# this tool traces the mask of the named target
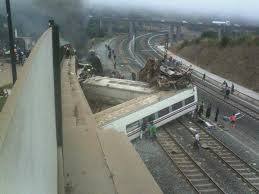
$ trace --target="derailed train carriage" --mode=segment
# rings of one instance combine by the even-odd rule
[[[140,133],[141,127],[144,123],[148,122],[152,122],[157,128],[188,113],[192,112],[196,109],[197,103],[197,89],[191,85],[184,89],[178,90],[162,91],[158,91],[148,95],[143,95],[118,105],[112,108],[108,109],[96,114],[96,119],[100,127],[106,129],[114,129],[121,132],[125,132],[128,136],[130,140],[132,140],[138,137]]]
[[[173,66],[171,67],[163,65],[151,59],[139,73],[139,79],[144,82],[126,81],[121,80],[119,81],[111,80],[106,83],[107,89],[112,90],[114,95],[116,93],[122,96],[127,95],[143,89],[143,94],[130,100],[96,114],[96,119],[100,127],[106,129],[114,129],[118,131],[126,133],[131,140],[139,136],[142,126],[148,122],[152,122],[157,127],[159,127],[186,114],[192,112],[196,109],[198,100],[197,95],[197,89],[191,82],[191,69],[185,69],[180,66]],[[145,88],[146,82],[154,89],[148,94],[144,92],[149,88]],[[162,76],[166,82],[161,83],[160,79]],[[99,80],[97,84],[100,86],[103,80]],[[134,90],[134,86],[138,85],[138,89]],[[128,91],[130,87],[133,91]],[[98,86],[94,86],[95,90]],[[96,96],[102,96],[101,94]]]

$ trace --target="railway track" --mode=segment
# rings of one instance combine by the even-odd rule
[[[158,134],[157,139],[158,142],[167,154],[181,174],[184,176],[187,181],[197,193],[212,193],[210,194],[217,193],[225,193],[209,175],[200,167],[184,149],[175,139],[170,133],[164,129],[161,129]]]
[[[243,103],[240,103],[240,101],[233,98],[229,100],[225,100],[223,94],[219,94],[219,90],[215,87],[217,86],[209,87],[203,84],[201,84],[201,81],[195,77],[194,78],[195,82],[194,84],[201,90],[209,94],[211,94],[221,101],[222,102],[229,105],[238,110],[242,113],[244,113],[248,116],[256,120],[259,120],[259,110],[257,110],[253,107],[251,107]],[[161,60],[163,58],[156,53],[155,55],[156,57],[160,57]],[[146,47],[150,47],[152,45],[146,44]],[[155,46],[154,48],[153,46],[152,49],[156,50]],[[151,43],[152,41],[150,40],[152,37],[149,39]],[[151,54],[150,52],[150,56],[152,56]],[[158,52],[159,54],[159,51]]]
[[[196,79],[195,84],[199,89],[208,94],[212,95],[219,100],[224,103],[233,107],[238,110],[242,113],[244,113],[248,116],[256,120],[259,120],[259,112],[248,106],[241,104],[237,102],[233,99],[229,99],[225,100],[223,95],[218,93],[220,91],[216,91],[216,89],[213,89],[205,86],[198,81]]]
[[[140,40],[136,42],[136,49],[138,56],[142,58],[143,66],[145,65],[146,61],[150,58],[154,58],[154,57],[158,59],[162,59],[148,44],[149,37],[153,35],[152,34],[149,36],[144,36],[139,39]]]
[[[190,128],[196,129],[198,128],[199,129],[200,137],[200,141],[201,145],[207,145],[209,149],[208,150],[214,155],[224,164],[231,170],[252,190],[257,193],[259,193],[259,172],[254,168],[242,159],[230,149],[222,142],[215,137],[213,136],[202,127],[199,125],[193,122],[191,122],[185,119],[186,120],[180,120],[179,122],[186,127],[186,129],[190,132],[191,132]]]

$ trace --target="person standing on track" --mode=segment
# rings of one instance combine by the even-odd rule
[[[147,126],[146,122],[143,122],[142,126],[141,124],[140,135],[140,139],[142,139],[143,135],[143,134],[145,131]]]
[[[231,127],[234,128],[236,127],[236,123],[237,119],[235,114],[232,114],[229,118],[230,121],[232,125]]]
[[[232,82],[231,90],[231,94],[235,93],[234,92],[234,84]]]
[[[198,116],[201,117],[204,111],[204,103],[202,102],[199,108],[198,112]]]
[[[208,107],[207,106],[206,114],[206,118],[208,118],[208,120],[211,114],[212,105],[210,103]]]
[[[229,99],[230,91],[230,90],[227,86],[225,93],[224,99]]]
[[[217,122],[218,121],[219,109],[218,107],[217,107],[215,115],[215,122]]]
[[[204,72],[202,80],[205,81],[206,77],[206,74]]]
[[[193,147],[199,149],[199,146],[200,142],[199,144],[200,138],[200,134],[198,132],[195,134],[195,138],[194,142]]]

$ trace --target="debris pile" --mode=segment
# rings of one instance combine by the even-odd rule
[[[160,74],[160,69],[159,71],[160,66],[158,62],[154,59],[148,59],[146,63],[144,68],[140,70],[139,75],[139,80],[142,81],[150,83],[151,85],[155,85],[158,77]]]
[[[172,88],[177,89],[181,89],[187,87],[191,82],[191,76],[192,70],[193,69],[184,67],[181,63],[176,62],[172,61],[166,64],[162,62],[157,61],[153,59],[149,59],[146,64],[144,68],[140,71],[139,76],[140,81],[141,81],[147,82],[154,86],[156,86],[160,89],[168,90]]]

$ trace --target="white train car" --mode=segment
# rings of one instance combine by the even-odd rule
[[[230,21],[212,21],[212,24],[215,24],[221,26],[221,25],[230,26],[231,25]]]
[[[182,90],[172,91],[162,91],[152,94],[136,98],[107,110],[96,114],[96,119],[99,126],[104,129],[113,129],[121,132],[125,132],[128,136],[131,141],[139,136],[141,127],[144,123],[152,121],[156,127],[159,127],[190,112],[194,111],[197,105],[197,87],[190,87]]]

